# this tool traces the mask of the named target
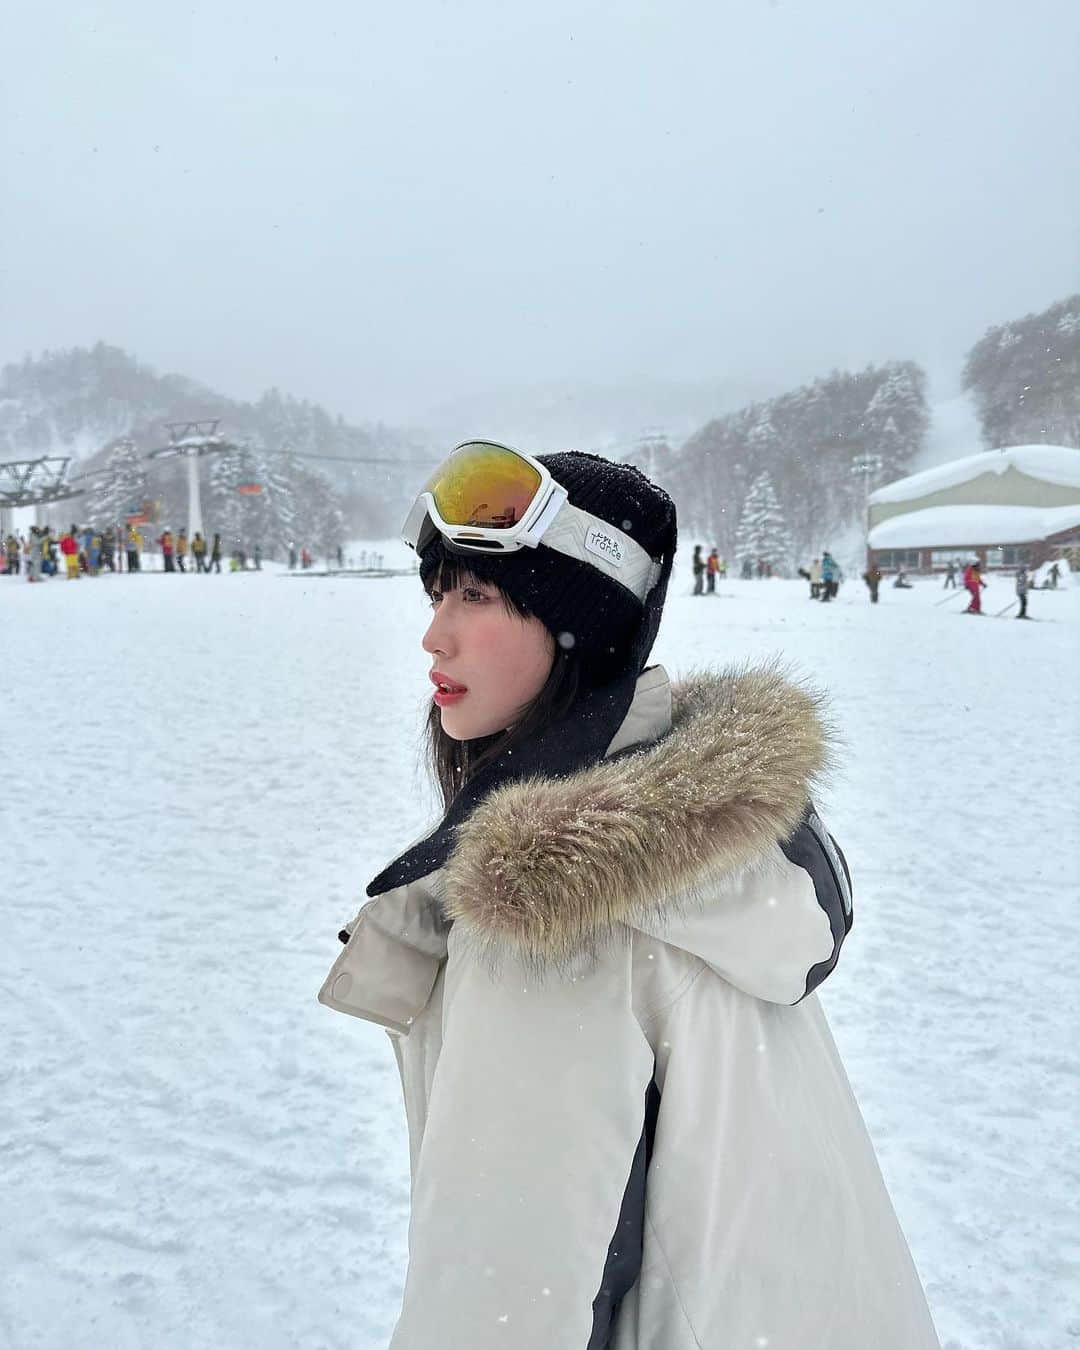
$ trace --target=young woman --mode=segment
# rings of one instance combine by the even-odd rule
[[[531,458],[490,442],[461,445],[429,481],[405,524],[434,612],[423,642],[434,687],[430,726],[433,766],[446,808],[441,824],[376,877],[319,996],[325,1004],[388,1028],[403,1079],[413,1174],[409,1270],[392,1350],[927,1350],[938,1345],[917,1277],[814,989],[832,971],[852,917],[847,866],[810,802],[828,758],[828,735],[816,697],[769,667],[698,675],[677,686],[647,661],[658,627],[677,541],[672,501],[635,469],[576,452]]]

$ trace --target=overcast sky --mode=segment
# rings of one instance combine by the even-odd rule
[[[613,3],[495,0],[331,0],[148,4],[143,0],[43,2],[10,12],[4,23],[0,195],[0,360],[105,338],[162,370],[177,369],[244,398],[275,384],[357,418],[419,420],[432,404],[508,384],[659,377],[795,383],[830,368],[897,356],[924,361],[945,394],[966,349],[989,323],[1033,310],[1080,287],[1080,2],[1071,0],[629,0]]]

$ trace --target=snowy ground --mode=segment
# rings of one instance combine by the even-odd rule
[[[6,920],[0,959],[5,1041],[0,1070],[0,1347],[178,1350],[375,1350],[385,1345],[401,1288],[408,1193],[404,1125],[392,1055],[381,1032],[316,1005],[315,994],[368,878],[426,818],[415,735],[428,686],[418,640],[427,615],[415,580],[284,577],[276,571],[214,578],[114,577],[33,586],[0,577],[4,688],[0,734],[0,888]],[[831,606],[809,603],[801,583],[726,581],[712,600],[673,594],[657,653],[673,671],[781,653],[830,690],[849,752],[825,808],[856,876],[857,925],[823,997],[946,1345],[962,1350],[1061,1350],[1080,1343],[1080,1098],[1076,1046],[1080,854],[1075,753],[1080,739],[1080,586],[1031,596],[1032,624],[959,617],[964,601],[924,582],[873,607],[855,583]],[[1011,600],[1011,584],[991,576],[988,610]]]

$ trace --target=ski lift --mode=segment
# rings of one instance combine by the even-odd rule
[[[254,471],[253,458],[249,450],[245,448],[242,452],[241,474],[240,479],[236,486],[236,491],[242,495],[249,496],[255,496],[261,494],[264,489],[263,484],[258,479]]]

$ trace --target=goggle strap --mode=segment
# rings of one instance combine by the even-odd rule
[[[567,500],[539,540],[546,546],[594,567],[629,590],[643,603],[659,577],[661,568],[639,544],[624,532],[588,512],[576,507]]]

